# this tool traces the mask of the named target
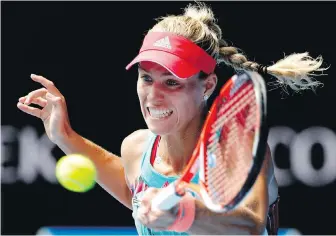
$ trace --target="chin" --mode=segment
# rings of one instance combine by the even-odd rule
[[[161,122],[149,120],[150,121],[146,121],[147,126],[150,131],[155,134],[161,136],[170,134],[175,130],[176,122],[166,121],[161,121]]]
[[[171,133],[172,129],[168,126],[160,126],[162,127],[155,125],[147,125],[148,129],[153,133],[157,135],[163,136]]]

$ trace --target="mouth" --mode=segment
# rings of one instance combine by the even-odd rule
[[[150,116],[155,119],[163,119],[167,118],[173,114],[173,111],[169,109],[160,109],[151,107],[147,107],[147,110]]]

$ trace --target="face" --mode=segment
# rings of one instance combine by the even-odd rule
[[[142,113],[148,128],[154,133],[160,135],[164,135],[179,131],[187,126],[194,119],[200,115],[204,105],[204,101],[203,97],[206,89],[205,82],[196,77],[197,75],[183,80],[176,77],[170,73],[166,69],[155,63],[149,62],[141,62],[139,68],[139,74],[137,86],[137,90]]]

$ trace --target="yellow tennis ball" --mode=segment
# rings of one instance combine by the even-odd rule
[[[68,190],[75,192],[86,192],[92,189],[95,185],[97,172],[95,166],[91,160],[84,156],[79,154],[71,154],[60,158],[56,164],[56,177],[59,182],[62,186]]]

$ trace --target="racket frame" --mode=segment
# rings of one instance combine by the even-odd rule
[[[254,185],[262,167],[265,158],[268,134],[268,128],[266,119],[267,117],[267,93],[265,83],[263,77],[259,74],[255,72],[246,72],[245,74],[250,78],[247,78],[253,82],[257,105],[259,105],[260,112],[259,121],[259,132],[254,132],[254,140],[260,140],[257,142],[254,141],[252,151],[254,162],[249,172],[249,175],[238,194],[227,204],[223,206],[219,204],[214,204],[206,190],[205,177],[205,169],[204,171],[206,155],[203,152],[199,174],[201,188],[200,189],[200,194],[203,201],[207,208],[214,212],[222,213],[234,210],[244,199],[248,194]],[[219,95],[215,100],[223,98],[228,91],[228,87],[231,87],[233,82],[240,76],[245,76],[243,75],[234,75],[225,85],[221,90]],[[204,134],[209,134],[209,130],[212,126],[207,123],[211,121],[211,115],[209,115],[206,120],[204,126]],[[209,111],[216,111],[218,105],[218,101],[213,103],[213,104]],[[205,152],[204,146],[203,148],[204,152]]]
[[[154,198],[152,202],[152,207],[161,210],[169,210],[177,204],[184,195],[186,191],[192,189],[192,192],[199,194],[206,207],[212,211],[220,213],[227,212],[235,209],[239,204],[246,197],[253,186],[261,170],[265,156],[268,134],[268,129],[266,121],[267,102],[266,91],[264,80],[261,75],[255,72],[244,72],[252,82],[255,89],[255,94],[260,111],[260,115],[259,119],[260,125],[260,132],[256,132],[254,135],[254,140],[259,140],[259,142],[254,142],[253,147],[254,164],[252,166],[248,177],[239,193],[225,206],[214,204],[206,190],[206,185],[204,181],[205,174],[204,170],[206,154],[203,140],[210,127],[209,122],[211,118],[211,113],[207,116],[195,148],[191,157],[181,177],[169,185]],[[234,75],[223,87],[220,91],[220,93],[213,103],[209,111],[210,113],[214,111],[218,105],[218,101],[216,100],[223,98],[224,93],[228,92],[228,87],[231,87],[235,79],[243,75]],[[199,172],[199,191],[194,190],[197,188],[188,188],[192,179]]]

